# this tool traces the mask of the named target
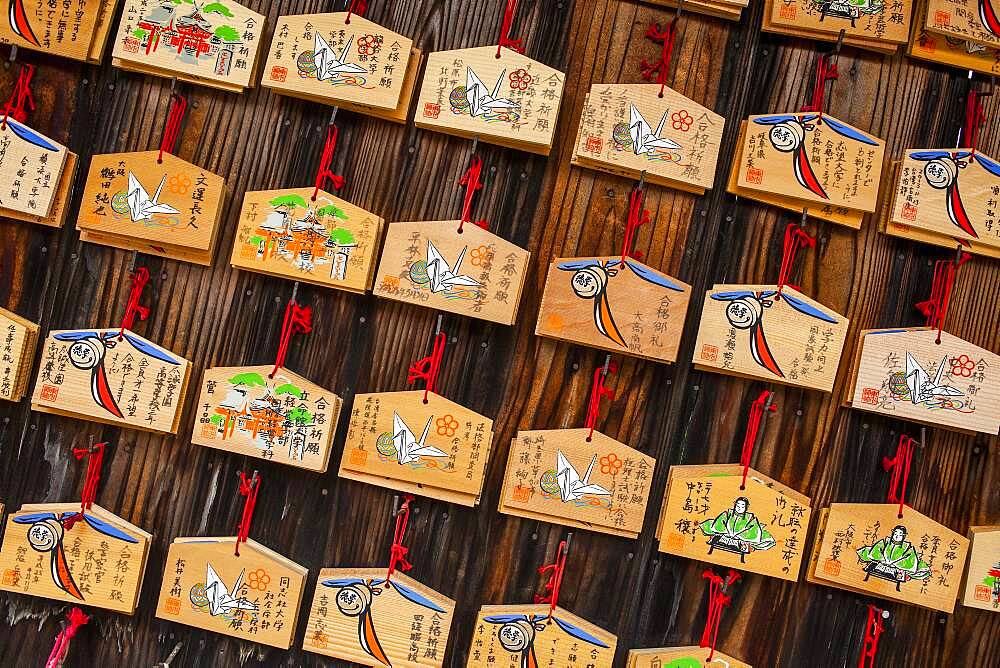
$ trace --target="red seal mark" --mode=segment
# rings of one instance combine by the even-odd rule
[[[949,12],[939,10],[934,13],[934,25],[939,27],[946,26],[950,26],[950,22],[951,16],[950,12]]]
[[[907,220],[913,221],[916,219],[918,208],[908,203],[905,203],[902,208],[901,213],[902,217]]]
[[[58,397],[59,391],[58,387],[46,384],[42,386],[40,393],[41,400],[49,401],[56,401]]]
[[[702,360],[711,361],[717,361],[718,357],[718,347],[714,345],[704,344],[702,350],[700,354]]]
[[[436,103],[427,102],[424,107],[423,114],[424,118],[431,118],[435,119],[439,118],[441,109],[441,105]]]
[[[275,81],[282,82],[286,81],[288,71],[287,68],[280,66],[275,66],[271,68],[270,76],[270,80]]]
[[[862,389],[862,394],[861,399],[862,403],[873,405],[879,405],[879,392],[878,388],[867,387]]]
[[[585,147],[585,151],[592,153],[600,153],[603,148],[603,141],[601,137],[596,135],[590,135],[586,138]]]
[[[752,167],[747,167],[746,178],[747,182],[755,184],[761,184],[763,179],[763,171],[760,169]]]
[[[980,601],[989,602],[991,599],[991,589],[984,585],[976,585],[974,595],[975,600]]]
[[[784,19],[795,19],[797,11],[797,6],[793,4],[787,5],[782,5],[779,11],[779,16]]]

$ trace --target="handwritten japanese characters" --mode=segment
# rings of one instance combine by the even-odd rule
[[[402,222],[389,224],[372,292],[377,296],[508,325],[514,324],[524,282],[529,256],[527,251],[474,224],[466,223],[459,234],[459,221],[437,221],[433,222]]]
[[[313,199],[314,188],[290,188],[279,190],[247,192],[244,197],[230,262],[236,268],[362,293],[371,288],[383,223],[381,218],[322,190],[318,191]]]
[[[969,529],[970,546],[968,566],[966,570],[961,603],[966,606],[994,612],[1000,611],[1000,526],[974,526]]]
[[[79,503],[44,504],[26,504],[7,518],[0,556],[0,590],[111,610],[131,615],[137,607],[151,539],[150,534],[96,505],[82,511]]]
[[[0,307],[0,399],[16,402],[22,399],[27,390],[40,326]]]
[[[342,477],[468,506],[477,506],[482,488],[493,435],[491,420],[432,392],[428,393],[425,404],[423,390],[355,395],[339,473]]]
[[[675,362],[691,293],[690,286],[632,258],[610,257],[557,258],[549,266],[535,331],[537,335],[577,343],[604,350],[665,362]]]
[[[657,533],[660,551],[697,560],[793,581],[798,580],[811,513],[809,498],[751,469],[743,486],[742,466],[730,465],[671,466]]]
[[[329,104],[399,122],[405,122],[416,81],[420,52],[414,48],[410,39],[355,14],[349,16],[346,12],[282,16],[278,19],[275,35],[269,49],[262,84],[284,94],[324,104]]]
[[[924,25],[927,30],[955,39],[993,47],[1000,47],[1000,4],[992,0],[977,0],[970,2],[963,0],[927,0],[927,8]]]
[[[998,48],[988,47],[978,43],[955,39],[943,34],[938,34],[919,27],[915,24],[908,43],[907,53],[910,57],[991,75],[1000,74],[1000,52]]]
[[[929,329],[897,329],[862,331],[858,357],[852,372],[849,403],[854,408],[897,418],[959,430],[997,434],[1000,429],[1000,383],[996,380],[1000,369],[1000,356],[946,332],[940,332],[941,342],[937,344],[938,331]]]
[[[172,77],[236,92],[252,86],[265,17],[232,0],[125,0],[122,18],[118,28],[113,51],[114,64],[122,68],[160,76]]]
[[[0,216],[53,228],[61,228],[65,222],[70,206],[70,199],[73,193],[73,183],[78,162],[78,156],[71,152],[67,152],[65,162],[59,175],[53,199],[47,215],[37,215],[14,210],[0,206]]]
[[[192,443],[320,472],[326,471],[343,401],[336,394],[284,368],[257,366],[214,368],[206,370],[196,410],[195,427],[191,437]]]
[[[33,410],[160,433],[177,433],[190,373],[190,362],[128,330],[110,329],[91,330],[58,330],[49,332],[42,345],[40,364],[31,400]]]
[[[481,608],[476,618],[472,644],[468,654],[467,668],[514,668],[518,666],[564,666],[570,668],[611,668],[617,643],[616,636],[561,608],[553,609],[551,623],[549,619],[550,605],[488,605]]]
[[[788,27],[802,32],[803,36],[811,37],[813,33],[825,33],[835,41],[842,29],[845,36],[889,44],[899,44],[907,42],[914,0],[861,0],[834,2],[819,0],[769,0],[769,6],[764,10],[769,12],[771,24]]]
[[[626,668],[698,668],[718,664],[720,668],[752,668],[751,665],[733,658],[716,649],[714,651],[709,647],[690,646],[683,647],[648,649],[631,649],[626,662]],[[710,653],[713,657],[713,661],[709,662]]]
[[[66,147],[46,137],[8,115],[0,125],[0,209],[43,218],[49,217],[57,195],[58,187],[69,153]]]
[[[769,381],[832,392],[849,323],[847,319],[791,288],[784,286],[780,292],[775,285],[715,285],[706,295],[698,332],[693,361],[696,367],[733,375],[765,379]]]
[[[0,43],[42,52],[79,61],[99,62],[99,52],[103,50],[107,33],[98,29],[105,12],[105,5],[110,5],[107,13],[113,13],[117,1],[103,0],[78,0],[73,3],[52,3],[41,0],[10,0],[6,18],[0,21]],[[98,51],[97,58],[92,58],[92,51]]]
[[[508,48],[487,46],[433,53],[428,56],[424,78],[421,84],[414,123],[420,127],[548,156],[552,146],[565,80],[563,73]]]
[[[825,114],[809,113],[753,115],[748,120],[738,173],[738,185],[743,188],[776,194],[804,202],[812,202],[868,212],[875,211],[885,146],[883,141]]]
[[[597,431],[590,437],[589,429],[561,429],[518,432],[512,442],[506,469],[499,507],[502,513],[633,538],[641,531],[655,464],[654,459]]]
[[[303,648],[308,651],[369,666],[442,667],[454,613],[455,602],[398,571],[387,582],[385,569],[359,569],[327,568],[320,571],[307,625]]]
[[[239,555],[234,554],[236,537],[189,537],[175,539],[168,549],[165,569],[156,608],[156,617],[221,634],[286,649],[291,647],[304,591],[305,579],[308,570],[251,539],[239,544]]]
[[[659,84],[594,84],[585,100],[573,156],[573,164],[637,179],[644,173],[646,181],[703,193],[713,185],[725,119],[712,111],[668,87],[664,89],[661,97]]]
[[[221,177],[165,152],[160,163],[158,151],[93,155],[83,194],[77,224],[81,240],[204,265],[211,264],[225,192],[225,183]]]
[[[968,539],[906,506],[900,519],[898,504],[857,504],[835,503],[821,513],[809,579],[814,582],[951,613],[961,592],[961,584],[969,543]]]

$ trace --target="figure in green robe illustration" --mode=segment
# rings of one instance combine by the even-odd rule
[[[760,523],[754,514],[749,511],[749,500],[745,497],[738,497],[731,508],[726,509],[713,520],[707,520],[701,523],[700,527],[704,535],[709,537],[709,554],[718,549],[740,555],[741,564],[745,562],[746,555],[753,551],[768,550],[776,544],[774,538]]]
[[[857,552],[860,563],[864,564],[866,582],[872,575],[896,583],[896,590],[900,592],[900,585],[912,579],[927,580],[931,575],[931,570],[928,564],[924,561],[907,539],[907,529],[901,525],[896,525],[889,536],[876,541],[873,545],[860,548]]]

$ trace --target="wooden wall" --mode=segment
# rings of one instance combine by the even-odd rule
[[[408,534],[414,576],[460,602],[446,666],[463,666],[473,628],[464,622],[484,603],[528,602],[542,584],[535,568],[553,557],[562,527],[498,515],[496,510],[507,445],[515,429],[581,426],[593,368],[605,359],[599,352],[533,336],[545,268],[552,257],[616,253],[621,245],[630,181],[568,166],[577,118],[591,82],[640,82],[639,61],[656,57],[659,48],[642,37],[650,21],[669,21],[672,10],[618,0],[523,0],[513,34],[525,37],[528,55],[568,72],[556,146],[548,159],[479,144],[486,167],[476,210],[496,232],[532,250],[532,266],[515,327],[445,316],[449,342],[439,386],[444,395],[496,419],[496,441],[481,505],[473,510],[420,499]],[[179,436],[166,438],[31,412],[27,402],[0,405],[0,499],[8,505],[77,499],[84,474],[70,450],[93,439],[111,441],[98,502],[156,534],[137,616],[98,613],[74,640],[68,665],[151,666],[182,642],[174,666],[343,665],[294,649],[287,653],[160,621],[152,617],[168,544],[176,535],[231,535],[238,521],[237,470],[259,467],[264,481],[251,535],[310,568],[309,592],[320,566],[385,566],[391,538],[392,491],[309,472],[190,445],[192,396]],[[625,358],[610,383],[618,397],[602,410],[598,428],[658,459],[645,531],[635,542],[577,530],[560,604],[619,635],[621,664],[628,647],[697,644],[706,610],[701,563],[659,555],[652,534],[669,464],[737,461],[749,403],[764,385],[693,370],[690,364],[662,365]],[[242,96],[182,84],[191,103],[178,155],[225,176],[229,187],[221,242],[212,268],[139,256],[154,277],[144,297],[153,313],[136,331],[194,361],[196,382],[205,366],[271,362],[291,282],[230,269],[227,260],[243,191],[311,183],[330,109],[255,89]],[[723,183],[739,121],[750,114],[798,109],[808,94],[817,51],[831,47],[759,33],[762,4],[754,1],[738,24],[685,13],[671,85],[728,118],[717,184]],[[881,501],[888,482],[879,465],[904,425],[840,407],[835,397],[777,386],[778,413],[769,420],[755,467],[812,495],[816,507],[835,501]],[[701,198],[651,186],[646,199],[655,221],[640,230],[638,245],[651,264],[693,285],[696,296],[715,282],[762,282],[777,277],[783,228],[795,217],[727,195],[721,186]],[[80,242],[71,225],[55,230],[0,220],[0,304],[51,328],[110,326],[121,320],[132,254]],[[302,284],[298,296],[315,309],[314,333],[294,340],[287,366],[352,398],[355,392],[406,389],[406,366],[428,352],[437,317],[432,311]],[[391,220],[455,219],[462,205],[458,179],[470,158],[471,142],[342,111],[334,170],[347,178],[346,198]],[[746,575],[722,621],[720,648],[757,666],[856,666],[868,600],[836,589]],[[80,153],[84,169],[91,154],[154,148],[158,143],[170,92],[169,80],[86,66],[22,51],[19,59],[36,65],[34,126]],[[951,252],[881,236],[870,222],[859,232],[811,221],[820,242],[799,276],[805,292],[851,318],[853,328],[919,324],[913,303],[927,297],[934,261]],[[893,157],[904,148],[950,145],[957,135],[967,83],[965,72],[844,48],[829,110],[837,117],[887,139]],[[998,439],[934,431],[914,461],[911,504],[955,530],[999,520]],[[879,649],[879,666],[983,666],[1000,664],[1000,615],[959,607],[952,616],[889,603],[892,617]],[[369,18],[407,35],[425,52],[496,43],[503,3],[499,0],[370,0]],[[1000,262],[974,258],[959,273],[947,329],[994,352],[1000,348]],[[0,594],[0,665],[43,665],[66,607],[20,596]],[[268,16],[266,45],[277,15],[341,9],[343,2],[249,0],[248,6]],[[1000,148],[999,100],[989,100],[982,148],[995,156]],[[694,299],[679,358],[691,359],[700,301]],[[4,66],[0,91],[9,91],[17,69]],[[341,455],[343,424],[332,459]]]

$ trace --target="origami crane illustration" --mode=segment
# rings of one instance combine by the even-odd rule
[[[110,524],[83,511],[56,514],[52,512],[32,513],[14,517],[13,522],[20,524],[30,524],[27,530],[27,539],[32,549],[43,553],[48,552],[51,556],[51,575],[54,585],[69,595],[83,601],[84,597],[74,580],[67,561],[63,544],[64,532],[71,529],[76,522],[82,520],[93,529],[106,536],[134,544],[140,541]]]
[[[807,132],[813,131],[819,124],[824,123],[832,130],[840,135],[868,145],[877,146],[877,142],[852,128],[828,116],[817,114],[796,115],[787,114],[755,118],[754,123],[761,125],[770,125],[769,140],[773,147],[782,153],[793,153],[793,168],[796,179],[801,186],[823,199],[830,199],[814,173],[804,146]]]
[[[393,418],[393,444],[396,450],[397,460],[400,465],[418,461],[422,457],[444,457],[448,454],[435,447],[425,444],[433,416],[428,417],[420,439],[416,440],[414,434],[401,418],[394,411]]]
[[[943,357],[932,379],[927,372],[911,354],[906,352],[906,374],[905,379],[909,392],[910,401],[914,404],[926,403],[931,404],[946,397],[954,397],[963,396],[963,392],[954,387],[943,385],[942,381],[946,364],[948,360],[947,356]]]
[[[460,273],[461,264],[467,251],[467,247],[463,249],[454,263],[454,267],[450,266],[432,242],[428,238],[427,245],[426,263],[427,269],[428,283],[432,292],[436,293],[453,291],[457,287],[480,287],[483,285],[471,277]]]
[[[466,95],[469,106],[470,115],[474,117],[486,115],[491,112],[518,108],[519,104],[510,100],[499,98],[499,92],[506,70],[501,72],[494,87],[492,93],[470,67],[467,70]]]
[[[660,275],[641,264],[628,259],[623,262],[618,258],[603,261],[598,259],[577,260],[560,263],[556,266],[561,270],[574,272],[570,280],[573,291],[580,298],[594,300],[594,322],[599,332],[622,347],[628,347],[615,322],[607,292],[608,280],[617,275],[626,267],[643,280],[671,290],[683,291],[683,287]]]
[[[9,0],[9,24],[14,33],[26,41],[35,46],[39,46],[40,44],[32,29],[28,20],[28,16],[24,6],[23,0]]]
[[[7,126],[19,138],[33,145],[48,151],[57,152],[59,148],[27,126],[9,116],[4,119]]]
[[[406,600],[439,613],[446,613],[444,609],[411,588],[392,580],[388,582],[382,579],[343,578],[323,580],[321,584],[326,587],[337,589],[335,599],[338,610],[345,616],[358,618],[358,638],[361,648],[374,659],[387,666],[392,665],[380,643],[371,613],[374,598],[393,590]]]
[[[557,451],[557,460],[556,477],[559,487],[561,500],[565,502],[578,500],[588,494],[598,496],[609,496],[612,492],[599,485],[590,483],[589,480],[597,460],[597,454],[594,455],[582,479],[577,471],[559,449]]]
[[[986,157],[974,152],[967,151],[919,151],[909,154],[913,159],[927,162],[923,171],[925,179],[932,188],[945,190],[947,212],[951,222],[969,235],[978,238],[978,234],[974,228],[966,211],[959,190],[959,172],[973,161],[994,176],[1000,176],[1000,165]]]
[[[128,173],[128,186],[127,201],[131,219],[134,223],[143,220],[150,220],[154,214],[179,214],[178,210],[172,206],[158,202],[161,192],[166,180],[166,174],[164,174],[153,196],[149,197],[149,194],[132,172]]]
[[[978,0],[980,19],[983,25],[989,32],[995,36],[1000,36],[1000,21],[994,9],[990,0]]]
[[[212,616],[229,615],[239,611],[256,611],[258,608],[257,604],[251,602],[244,597],[237,595],[242,588],[246,570],[241,571],[231,590],[227,589],[226,585],[210,563],[207,563],[206,582],[203,590],[208,601],[208,611]]]
[[[661,137],[669,111],[665,111],[655,131],[651,127],[634,105],[630,103],[630,113],[629,130],[632,141],[632,149],[636,155],[653,153],[658,149],[678,149],[682,147],[671,139]]]
[[[338,75],[351,74],[367,74],[367,69],[357,64],[347,62],[349,52],[354,40],[353,34],[346,42],[344,48],[338,58],[329,44],[317,30],[314,36],[314,51],[313,60],[316,67],[316,77],[320,81],[334,78]]]
[[[497,632],[497,637],[502,647],[508,652],[521,654],[520,668],[538,668],[539,664],[534,649],[536,634],[543,631],[548,627],[548,615],[536,615],[516,614],[514,615],[496,615],[484,617],[484,622],[501,625]],[[556,616],[552,616],[552,620],[559,629],[574,638],[601,648],[609,648],[607,644],[584,630]]]
[[[123,339],[141,353],[173,365],[180,365],[179,361],[127,332],[120,334],[116,331],[101,333],[91,331],[55,333],[54,338],[61,341],[72,341],[68,351],[69,360],[75,368],[92,371],[91,390],[94,401],[113,415],[119,418],[123,417],[109,385],[104,363],[107,350],[114,347]]]
[[[765,308],[770,308],[779,297],[777,291],[754,292],[750,291],[733,291],[712,294],[711,298],[718,301],[729,301],[726,311],[727,320],[736,329],[750,331],[750,351],[756,363],[779,377],[784,375],[770,350],[764,333],[762,320]],[[786,293],[781,293],[780,298],[798,312],[829,323],[837,323],[836,319],[805,302]]]

